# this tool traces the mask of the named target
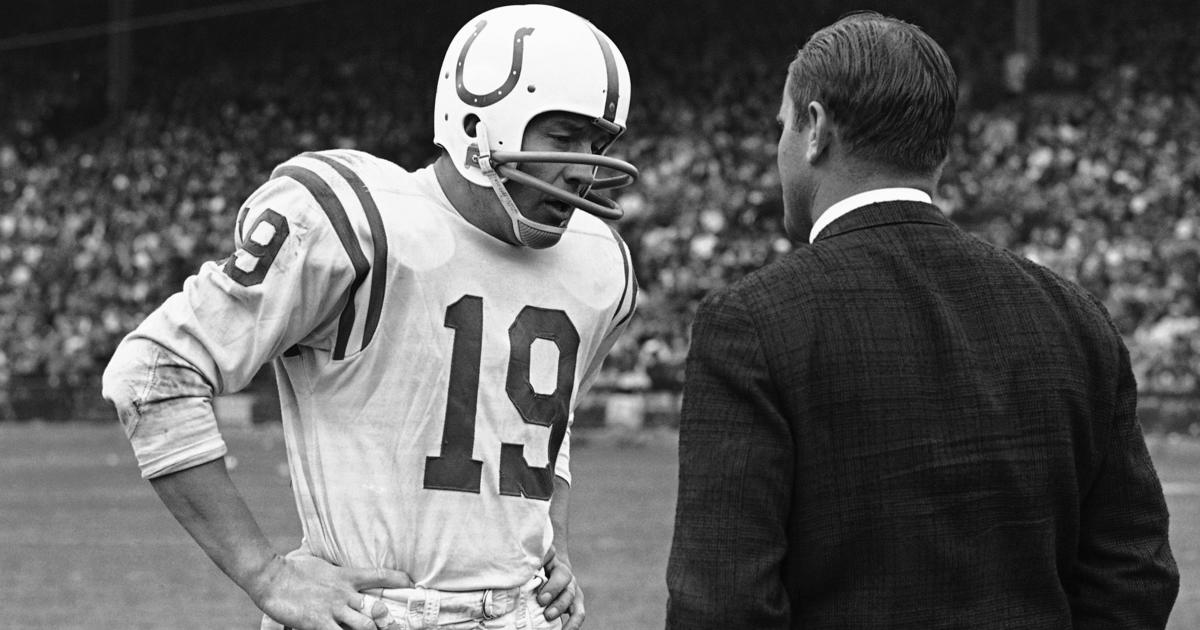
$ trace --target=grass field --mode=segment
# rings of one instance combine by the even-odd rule
[[[129,447],[116,425],[0,425],[0,628],[256,628],[259,616],[247,597],[214,567],[160,504],[148,485],[139,478]],[[572,555],[587,596],[589,629],[661,629],[666,595],[664,578],[674,504],[676,455],[670,435],[645,434],[633,439],[614,439],[611,435],[581,434],[572,453],[576,482],[573,490]],[[1151,439],[1151,447],[1171,506],[1173,548],[1183,574],[1183,587],[1169,629],[1200,629],[1200,441]],[[299,534],[287,478],[280,473],[285,454],[279,430],[247,430],[226,433],[236,465],[232,474],[272,541],[283,551],[295,547]]]

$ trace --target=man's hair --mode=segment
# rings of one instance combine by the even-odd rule
[[[807,105],[814,100],[822,104],[830,121],[836,124],[850,157],[887,165],[909,172],[928,173],[939,168],[947,154],[957,100],[957,79],[947,53],[916,25],[872,12],[852,13],[812,35],[789,66],[789,88],[787,97],[792,99],[796,128],[801,129],[807,125]]]

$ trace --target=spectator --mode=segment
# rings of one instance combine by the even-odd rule
[[[254,17],[146,30],[141,50],[177,49],[179,55],[140,56],[128,111],[101,130],[79,132],[72,123],[102,102],[104,54],[99,40],[18,52],[0,70],[0,280],[0,343],[13,375],[42,377],[57,387],[92,383],[118,341],[202,261],[229,254],[228,216],[271,167],[299,150],[350,146],[383,155],[409,168],[434,158],[431,131],[420,115],[431,107],[433,78],[422,74],[438,54],[436,23],[457,24],[462,7],[428,7],[420,20],[400,19],[398,7],[349,2],[333,4],[317,29],[300,9],[271,12],[281,37],[260,41]],[[899,16],[924,24],[945,43],[971,92],[938,194],[940,200],[960,225],[1070,277],[1104,300],[1126,337],[1141,387],[1198,394],[1200,366],[1200,99],[1193,87],[1200,78],[1200,47],[1186,27],[1198,15],[1195,3],[1047,5],[1042,27],[1047,74],[1071,92],[1037,91],[1044,81],[1019,98],[991,102],[1010,41],[1003,28],[963,27],[939,3],[897,2]],[[838,16],[837,2],[818,2],[803,16],[784,3],[734,15],[715,0],[695,2],[686,30],[677,28],[672,14],[646,11],[624,21],[621,3],[594,18],[603,29],[620,23],[639,91],[622,153],[643,167],[642,180],[623,194],[628,216],[618,225],[634,253],[644,298],[628,338],[610,359],[603,382],[624,389],[678,388],[693,309],[701,296],[792,249],[783,232],[772,120],[791,34]],[[991,25],[1007,23],[1009,7],[979,0],[967,4]],[[364,10],[380,25],[377,38],[358,35]],[[763,231],[778,235],[764,244]]]

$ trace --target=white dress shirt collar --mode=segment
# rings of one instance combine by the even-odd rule
[[[910,201],[932,203],[932,197],[927,193],[918,189],[903,187],[870,190],[856,194],[842,200],[832,205],[815,221],[810,234],[809,242],[815,242],[820,232],[837,219],[856,209],[873,204],[891,201]]]

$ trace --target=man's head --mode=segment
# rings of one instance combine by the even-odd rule
[[[883,173],[900,178],[935,178],[946,158],[957,100],[957,80],[946,52],[915,25],[874,13],[853,13],[812,35],[790,65],[779,119],[784,128],[780,141],[779,160],[789,231],[808,220],[813,198],[827,167]]]
[[[510,243],[538,248],[555,245],[575,207],[609,219],[621,216],[614,204],[591,191],[630,183],[638,173],[632,165],[602,155],[624,131],[629,107],[630,79],[625,60],[611,40],[583,18],[556,7],[522,4],[489,10],[466,24],[452,40],[441,68],[435,100],[434,141],[445,150],[442,160],[451,164],[460,177],[454,185],[465,189],[459,197],[473,199],[472,207],[459,209],[490,232]],[[614,177],[596,178],[596,167],[614,168],[623,174]],[[488,187],[490,198],[470,188]]]

